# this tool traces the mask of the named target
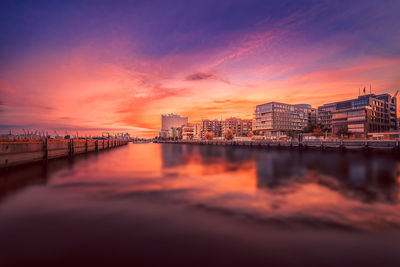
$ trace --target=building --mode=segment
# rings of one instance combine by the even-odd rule
[[[247,137],[252,130],[252,120],[248,119],[241,119],[232,117],[222,121],[222,133],[225,133],[228,129],[232,130],[233,134],[237,137]]]
[[[257,105],[254,115],[253,126],[253,131],[259,135],[264,135],[268,137],[278,137],[293,131],[301,131],[309,124],[316,123],[316,110],[312,108],[309,104],[289,104],[277,102],[270,102],[265,104]]]
[[[202,130],[202,125],[199,123],[194,123],[194,139],[201,139],[202,137],[202,133],[201,128]]]
[[[322,106],[318,107],[317,116],[317,123],[321,125],[323,129],[329,132],[333,131],[332,130],[332,114],[335,110],[336,112],[336,104],[338,103],[328,103],[330,104],[325,104]]]
[[[205,119],[207,120],[202,120],[201,124],[202,128],[201,133],[201,138],[205,138],[206,131],[207,132],[213,132],[213,136],[216,137],[221,137],[222,135],[222,121],[216,120],[211,120]]]
[[[187,123],[182,126],[182,132],[181,136],[183,140],[193,140],[195,137],[195,125],[192,123]]]
[[[338,134],[341,129],[345,129],[351,134],[362,137],[367,137],[368,133],[374,133],[394,131],[398,130],[397,115],[397,101],[396,97],[386,93],[381,95],[371,94],[366,94],[358,96],[358,98],[344,101],[336,102],[335,109],[331,112],[332,116],[331,128],[333,134]]]
[[[180,127],[188,122],[188,117],[184,117],[174,114],[168,114],[166,115],[161,115],[161,127],[160,136],[163,137],[173,137],[172,132],[173,134],[173,128],[177,128]]]

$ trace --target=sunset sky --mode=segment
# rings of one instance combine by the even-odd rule
[[[395,93],[400,86],[400,1],[265,1],[219,1],[213,0],[191,1],[38,1],[14,1],[1,1],[0,42],[0,128],[65,129],[84,131],[90,129],[123,129],[137,136],[153,136],[160,127],[160,114],[175,113],[188,116],[190,121],[198,121],[204,118],[224,118],[232,116],[251,118],[255,105],[271,101],[291,103],[308,103],[314,106],[358,96],[358,88],[371,85],[374,93]]]

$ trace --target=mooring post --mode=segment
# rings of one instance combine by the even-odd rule
[[[96,139],[95,142],[95,151],[98,152],[98,139]]]
[[[86,137],[85,142],[85,153],[88,153],[88,140]]]
[[[345,147],[343,139],[340,139],[340,146],[339,146],[341,151],[344,151],[345,149]]]
[[[368,140],[366,140],[364,144],[364,151],[368,152],[369,151],[369,147]]]
[[[47,136],[43,141],[43,161],[47,162],[46,161],[48,160],[48,143]]]
[[[69,155],[72,157],[74,153],[74,144],[73,139],[69,139]]]

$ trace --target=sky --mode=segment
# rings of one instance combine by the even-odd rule
[[[308,103],[315,107],[322,104],[357,97],[359,88],[372,86],[372,93],[395,93],[400,87],[400,0],[374,1],[370,0],[354,1],[251,1],[217,1],[213,0],[191,1],[113,1],[3,0],[0,4],[0,129],[62,129],[66,131],[117,130],[128,132],[135,136],[154,136],[160,127],[161,114],[172,113],[188,116],[190,121],[195,122],[205,118],[218,119],[230,117],[251,118],[256,105],[272,101],[291,103]]]

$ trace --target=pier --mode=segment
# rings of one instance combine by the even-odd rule
[[[4,141],[0,142],[0,169],[35,162],[45,162],[51,159],[66,157],[72,157],[77,154],[81,154],[110,149],[121,146],[126,145],[129,140],[121,139],[43,139],[41,140],[30,140]]]
[[[155,140],[156,143],[188,144],[209,145],[232,146],[242,146],[255,147],[276,148],[303,149],[337,150],[358,151],[378,151],[393,152],[400,153],[400,140],[366,140],[344,139],[327,139],[325,140],[305,140],[301,142],[294,140],[289,141],[285,140],[174,140],[176,141],[168,140]]]

